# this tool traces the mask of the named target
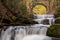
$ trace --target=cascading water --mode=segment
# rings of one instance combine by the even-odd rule
[[[12,27],[11,27],[6,30],[7,31],[2,30],[1,35],[1,40],[10,40],[11,34]]]
[[[24,40],[52,40],[50,37],[46,36],[46,32],[48,27],[50,27],[50,25],[54,23],[54,16],[52,15],[33,15],[37,18],[35,19],[33,19],[39,23],[39,24],[32,25],[31,27],[32,29],[28,32],[32,31],[32,35],[25,36],[23,39]],[[45,22],[48,22],[48,24],[44,23],[45,21],[44,22],[45,19],[49,20]]]
[[[38,14],[33,16],[36,16],[36,19],[33,20],[36,21],[40,24],[38,24],[27,26],[11,26],[7,29],[5,30],[7,31],[2,30],[1,33],[1,38],[0,39],[3,40],[51,40],[51,38],[47,37],[46,34],[47,29],[53,22],[54,24],[54,16],[52,15],[39,15]],[[46,24],[44,20],[47,19],[48,20],[48,24]]]
[[[25,27],[19,26],[15,28],[18,28],[14,31],[16,32],[15,36],[15,40],[18,40],[16,39],[21,40],[22,40],[23,37],[26,36],[26,32],[24,28]]]
[[[48,27],[51,27],[49,26],[55,22],[54,17],[54,15],[50,14],[38,15],[40,14],[37,14],[33,15],[37,18],[35,19],[33,19],[39,23],[40,24],[35,24],[35,26],[33,25],[35,27],[40,27],[40,34],[46,35],[46,30],[47,32]]]
[[[47,36],[41,35],[29,35],[25,37],[24,36],[23,40],[50,40],[52,39]]]
[[[22,40],[23,37],[26,36],[26,30],[25,32],[24,26],[13,26],[15,27],[11,26],[7,29],[5,29],[7,30],[3,32],[2,30],[1,35],[1,40]]]

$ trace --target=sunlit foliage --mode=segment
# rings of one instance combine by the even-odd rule
[[[37,14],[44,14],[46,11],[46,7],[42,5],[37,5],[33,8],[33,12]]]

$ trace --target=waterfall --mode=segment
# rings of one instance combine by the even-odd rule
[[[9,27],[6,31],[2,30],[1,35],[1,40],[10,40],[11,34],[12,27]]]
[[[21,40],[22,40],[23,37],[26,36],[26,32],[24,28],[24,26],[11,26],[7,29],[5,30],[7,31],[2,30],[1,35],[1,40],[18,40],[16,39]]]
[[[42,15],[36,14],[33,15],[37,18],[34,18],[34,21],[38,22],[39,24],[32,25],[32,27],[41,28],[39,30],[39,34],[42,35],[46,35],[47,29],[51,26],[49,25],[54,24],[55,20],[54,19],[54,15],[52,14],[44,14]],[[35,29],[35,31],[36,31],[36,30]]]
[[[45,35],[46,32],[45,32],[45,29],[44,30],[38,27],[36,28],[36,27],[30,27],[30,26],[27,26],[28,28],[24,28],[23,26],[16,26],[16,27],[13,27],[14,26],[10,27],[7,30],[2,32],[1,40],[25,40],[25,37],[26,37],[26,40],[28,40],[28,38],[30,38],[30,37],[33,38],[33,39],[29,39],[29,40],[33,40],[34,38],[37,37],[38,40],[38,37],[40,37],[40,39],[39,40],[42,40],[41,38],[45,38],[45,36],[42,35]],[[48,36],[47,38],[49,38]],[[31,35],[29,36],[29,35]],[[27,38],[27,37],[29,37]],[[25,26],[26,27],[26,26]],[[23,28],[22,28],[23,27]],[[44,31],[44,32],[43,31]],[[35,35],[36,35],[36,36]]]
[[[0,39],[3,40],[51,40],[51,38],[47,37],[46,34],[47,30],[50,26],[50,25],[54,23],[55,19],[54,21],[54,16],[49,14],[50,15],[38,15],[38,14],[33,16],[37,17],[33,20],[36,21],[40,24],[36,24],[27,26],[8,26],[10,27],[5,30],[6,31],[2,30],[1,32],[1,36]],[[46,20],[47,18],[47,22]]]
[[[15,39],[15,40],[19,39],[17,40],[22,40],[23,37],[26,36],[26,32],[23,25],[22,27],[20,26],[17,27],[16,25],[16,29],[15,32],[16,32],[15,36],[16,34]]]
[[[24,37],[23,40],[52,40],[50,37],[46,36],[46,33],[49,26],[50,28],[50,25],[54,23],[55,19],[54,21],[54,15],[49,15],[51,14],[47,15],[40,15],[36,14],[38,15],[33,15],[37,18],[33,20],[36,21],[40,24],[38,24],[32,25],[29,32],[31,32],[30,35]],[[44,23],[47,22],[49,23]],[[47,20],[49,21],[46,21]],[[32,35],[31,36],[31,34],[32,34]]]

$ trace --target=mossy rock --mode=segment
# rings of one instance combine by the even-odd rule
[[[47,32],[47,36],[54,37],[60,38],[60,24],[54,24],[49,27],[51,28],[48,28]]]
[[[58,18],[56,18],[55,23],[56,24],[60,24],[60,17]]]

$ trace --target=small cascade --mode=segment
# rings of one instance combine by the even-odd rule
[[[42,35],[46,35],[46,34],[48,27],[50,27],[51,24],[54,24],[55,20],[54,19],[54,15],[52,14],[44,14],[42,15],[36,14],[33,15],[37,18],[34,18],[34,21],[38,22],[39,24],[32,25],[32,27],[41,28],[39,30],[39,34]]]
[[[10,40],[11,34],[12,27],[11,27],[6,30],[7,31],[2,30],[1,35],[1,40]]]
[[[26,36],[26,31],[24,27],[25,26],[19,26],[17,27],[16,25],[15,36],[15,40],[18,40],[16,39],[21,40],[22,40],[23,37]]]
[[[40,29],[40,35],[42,35],[46,36],[47,29],[48,28],[44,27]]]
[[[45,25],[43,24],[48,25],[49,24],[50,25],[54,23],[55,22],[54,17],[54,15],[52,14],[45,14],[43,15],[35,14],[33,15],[37,18],[34,18],[34,21],[36,21],[40,24],[41,24]],[[46,22],[46,20],[47,20],[47,21]],[[45,22],[45,23],[44,24],[44,22]]]
[[[7,31],[2,31],[1,34],[1,40],[22,40],[23,37],[26,36],[26,32],[24,28],[24,26],[11,26],[7,29],[5,30]]]

